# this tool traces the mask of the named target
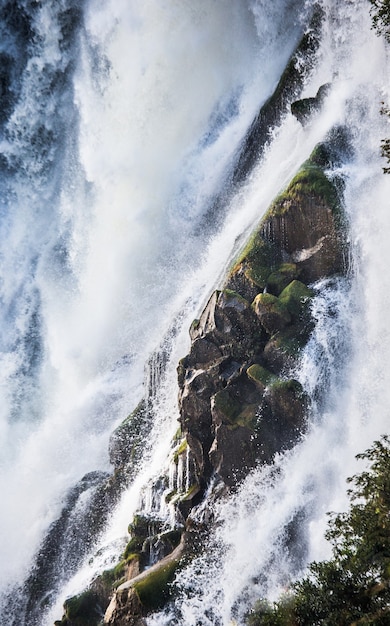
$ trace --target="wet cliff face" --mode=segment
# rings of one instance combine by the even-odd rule
[[[202,489],[214,472],[231,488],[259,462],[270,462],[275,453],[292,446],[304,430],[308,401],[300,385],[292,376],[293,368],[314,324],[310,311],[310,301],[316,291],[311,287],[315,281],[346,272],[348,253],[345,234],[345,222],[340,197],[340,181],[331,181],[324,171],[332,165],[332,157],[340,144],[341,130],[318,148],[301,168],[286,190],[276,199],[232,269],[222,290],[214,292],[198,320],[194,321],[190,331],[192,342],[190,352],[179,364],[179,398],[181,427],[195,461],[197,482]]]

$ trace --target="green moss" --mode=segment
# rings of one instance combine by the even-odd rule
[[[97,626],[102,617],[102,613],[98,603],[97,596],[90,589],[78,595],[70,598],[64,601],[65,618],[71,621],[73,626]]]
[[[300,270],[298,270],[296,263],[282,263],[279,267],[268,276],[267,283],[267,287],[270,292],[278,296],[289,283],[295,279],[299,277]]]
[[[281,216],[289,210],[290,203],[293,201],[299,201],[302,196],[315,196],[324,200],[333,211],[334,213],[339,214],[340,210],[340,205],[339,196],[336,187],[328,178],[325,174],[322,168],[309,158],[302,166],[296,175],[285,190],[278,196],[266,214],[265,219],[275,216]]]
[[[280,260],[278,252],[271,242],[266,241],[260,234],[259,231],[253,233],[245,247],[236,261],[232,269],[231,274],[233,274],[241,268],[243,268],[245,274],[249,280],[257,285],[260,289],[264,289],[267,283],[268,276],[277,266]]]
[[[255,297],[253,304],[255,311],[258,305],[262,310],[282,316],[290,318],[289,314],[290,312],[287,306],[287,297],[283,300],[271,294],[267,293],[262,293]]]
[[[270,385],[270,390],[280,393],[291,392],[298,396],[305,395],[301,384],[297,380],[293,379],[287,379],[276,378]]]
[[[168,503],[176,501],[177,492],[176,488],[165,495],[165,499],[166,503]]]
[[[125,581],[124,568],[120,575],[118,571],[117,566],[109,570],[106,570],[101,574],[100,579],[103,584],[111,590],[115,589],[117,587]]]
[[[231,289],[225,289],[220,293],[223,293],[227,298],[231,299],[235,299],[242,303],[243,305],[248,304],[247,300],[237,292]]]
[[[150,518],[144,515],[136,514],[133,518],[132,522],[128,525],[128,532],[134,537],[138,537],[143,539],[147,537],[149,533]]]
[[[314,295],[314,291],[310,289],[303,283],[297,280],[294,280],[283,290],[279,297],[279,301],[285,306],[292,316],[298,318],[307,308],[309,301]]]
[[[268,334],[271,335],[276,331],[290,324],[292,320],[290,312],[285,303],[281,301],[278,297],[267,293],[262,293],[257,295],[252,305],[254,311],[263,327]]]
[[[330,166],[330,161],[329,152],[325,144],[319,143],[314,149],[308,160],[304,162],[299,170],[288,186],[275,200],[268,211],[264,219],[267,219],[274,216],[280,216],[287,212],[292,201],[298,201],[304,196],[313,196],[322,199],[332,210],[336,219],[340,218],[341,214],[340,198],[336,183],[329,179],[325,173],[324,169]]]
[[[198,484],[192,484],[184,495],[180,497],[180,501],[188,501],[190,500],[199,492],[200,488]]]
[[[252,364],[247,370],[247,374],[250,380],[251,380],[255,383],[265,387],[272,383],[276,379],[275,375],[268,370],[262,366],[258,364]]]
[[[186,438],[184,438],[177,449],[174,453],[174,455],[173,459],[176,464],[180,455],[185,453],[187,451],[188,447],[187,441]]]
[[[273,345],[273,348],[281,352],[287,357],[291,357],[294,359],[298,357],[300,352],[307,342],[312,328],[312,324],[304,322],[300,323],[297,323],[277,332],[271,338],[267,346]]]
[[[231,431],[240,426],[253,429],[259,404],[248,404],[240,401],[231,394],[228,387],[217,393],[214,397],[214,405],[223,417],[223,421]]]
[[[214,406],[224,417],[228,423],[234,423],[241,411],[242,406],[240,402],[236,399],[232,397],[230,393],[228,387],[218,392],[214,397]]]
[[[179,560],[175,559],[163,566],[151,571],[145,578],[134,584],[134,589],[137,594],[140,601],[145,608],[149,610],[156,610],[162,607],[172,594],[172,590],[170,584],[174,577],[175,572],[178,566]]]
[[[199,326],[200,322],[200,320],[195,318],[191,324],[191,330],[197,330]]]
[[[142,550],[142,546],[144,541],[144,538],[137,537],[133,537],[127,544],[125,549],[123,553],[123,557],[126,561],[130,555],[134,553],[138,553]]]
[[[258,404],[248,404],[243,406],[242,410],[236,418],[235,423],[229,428],[231,429],[239,427],[244,427],[254,431],[257,419],[257,415],[259,407]]]

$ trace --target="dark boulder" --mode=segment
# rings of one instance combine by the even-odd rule
[[[330,90],[330,84],[326,83],[319,88],[315,97],[306,98],[292,102],[291,107],[291,112],[303,126],[307,123],[314,114],[320,111],[324,101]]]

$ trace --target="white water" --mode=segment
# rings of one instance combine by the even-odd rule
[[[116,546],[139,503],[140,489],[165,465],[177,421],[175,363],[188,349],[187,328],[225,268],[239,234],[247,232],[332,124],[346,120],[353,130],[356,157],[346,168],[346,207],[351,220],[355,276],[351,290],[341,287],[333,305],[338,311],[338,325],[318,308],[321,321],[301,371],[302,382],[312,391],[324,375],[332,374],[328,402],[313,415],[313,427],[298,449],[281,460],[277,478],[266,469],[248,478],[238,495],[221,508],[222,529],[212,544],[190,595],[181,606],[183,624],[228,624],[233,617],[241,620],[247,604],[231,609],[243,598],[250,601],[265,590],[273,594],[302,563],[294,563],[280,546],[284,527],[300,509],[307,512],[308,541],[304,561],[327,555],[323,537],[326,511],[345,506],[344,479],[355,471],[354,455],[387,429],[390,381],[386,359],[389,352],[386,245],[390,227],[387,203],[389,182],[382,173],[378,145],[387,132],[379,112],[381,100],[387,99],[388,80],[384,44],[371,32],[366,2],[324,2],[328,17],[319,65],[305,93],[313,96],[321,84],[336,79],[322,115],[306,131],[288,115],[264,161],[237,197],[229,199],[229,214],[219,229],[201,221],[229,171],[236,147],[262,102],[270,95],[299,35],[300,2],[234,2],[105,2],[91,0],[84,6],[84,25],[78,37],[77,62],[72,87],[62,104],[67,140],[55,178],[48,181],[28,153],[31,168],[14,179],[6,202],[12,209],[4,220],[2,247],[1,459],[0,584],[3,588],[22,577],[50,523],[60,514],[63,493],[88,471],[108,468],[108,435],[143,396],[143,366],[179,311],[179,330],[159,402],[160,410],[152,441],[156,442],[134,485],[125,496],[101,543]],[[44,61],[59,67],[63,61],[56,42],[56,5],[48,3],[37,16],[44,39],[25,78],[25,91],[13,123],[25,129],[39,117],[53,115],[50,98],[38,110],[39,90],[31,87]],[[20,337],[26,336],[35,304],[38,309],[42,356],[38,366],[21,375],[21,366],[27,358]],[[99,563],[86,568],[66,585],[44,624],[59,618],[64,597],[81,589]],[[255,581],[266,567],[270,573],[267,584]],[[328,356],[329,369],[318,358],[318,345]],[[193,570],[182,573],[184,590]],[[171,623],[161,615],[149,623]],[[338,343],[347,354],[340,364]],[[16,139],[7,150],[22,150]]]

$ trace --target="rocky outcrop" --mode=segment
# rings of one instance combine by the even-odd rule
[[[293,377],[293,369],[314,325],[310,310],[310,302],[315,293],[310,285],[318,280],[347,272],[348,261],[345,222],[337,183],[324,173],[334,157],[334,136],[332,142],[319,146],[299,171],[285,191],[275,200],[248,244],[231,270],[223,289],[214,292],[199,318],[191,325],[191,350],[178,367],[180,423],[196,465],[196,478],[201,490],[215,472],[228,487],[234,487],[258,462],[270,463],[275,454],[293,445],[304,431],[308,400],[301,386]]]
[[[158,517],[137,515],[129,526],[130,540],[117,566],[99,576],[85,593],[65,602],[65,615],[57,626],[99,626],[105,612],[104,623],[113,626],[144,626],[147,615],[158,609],[173,597],[175,590],[172,580],[177,569],[194,554],[198,554],[213,523],[211,509],[204,507],[204,519],[200,524],[194,513],[212,479],[215,485],[213,493],[223,494],[236,487],[252,468],[261,463],[271,463],[275,454],[294,446],[306,428],[309,399],[293,374],[302,350],[311,334],[315,322],[311,314],[311,302],[318,288],[314,283],[324,278],[345,274],[348,269],[348,245],[346,237],[346,224],[341,201],[342,183],[328,172],[339,164],[340,153],[347,154],[348,141],[339,128],[330,134],[329,141],[319,145],[288,186],[274,202],[230,270],[224,284],[213,293],[200,315],[190,327],[191,348],[178,365],[180,429],[172,462],[187,469],[181,489],[165,492],[165,501],[175,508],[177,521],[175,530],[167,529]],[[109,454],[117,472],[130,477],[133,465],[139,461],[144,437],[149,431],[151,419],[151,403],[145,399],[112,435]]]
[[[323,85],[318,89],[317,94],[313,97],[304,98],[291,103],[291,112],[304,127],[314,114],[320,111],[326,96],[329,94],[331,85],[328,83]]]
[[[120,585],[117,589],[106,611],[104,618],[104,624],[111,626],[140,626],[145,624],[143,618],[149,613],[162,607],[170,597],[172,592],[170,585],[185,549],[185,539],[184,534],[181,541],[173,551],[148,569]]]
[[[309,25],[298,44],[285,69],[272,96],[265,102],[252,124],[243,142],[240,152],[233,179],[234,183],[241,182],[261,156],[272,135],[272,130],[280,123],[282,118],[293,102],[297,100],[309,75],[313,68],[315,61],[315,55],[319,46],[323,16],[323,8],[315,3]]]

